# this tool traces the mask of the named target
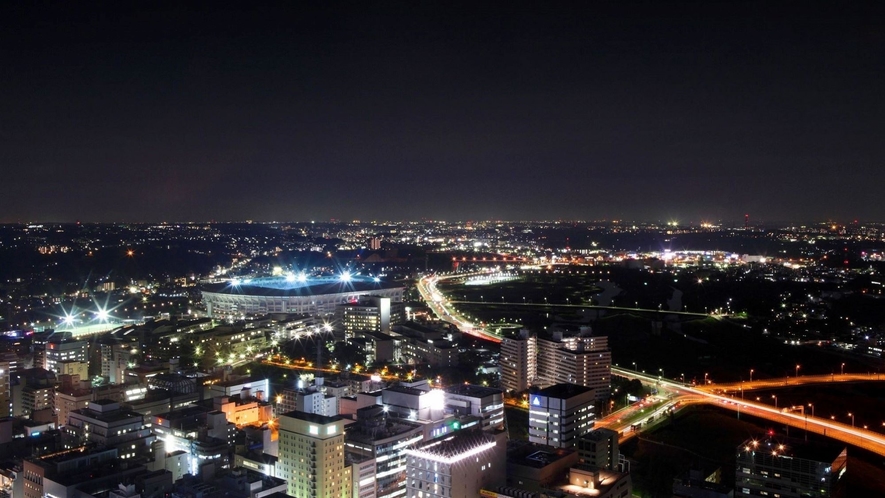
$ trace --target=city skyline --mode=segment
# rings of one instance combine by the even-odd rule
[[[46,221],[121,222],[191,220],[513,219],[742,220],[746,212],[755,220],[885,220],[876,190],[885,180],[885,170],[876,167],[885,150],[878,138],[885,100],[877,88],[885,70],[877,63],[885,52],[885,29],[864,3],[848,7],[804,2],[721,4],[678,2],[665,4],[508,4],[506,8],[472,4],[335,7],[315,4],[285,11],[153,6],[149,9],[69,7],[7,9],[2,55],[7,63],[0,106],[6,119],[0,129],[3,194],[1,222]]]

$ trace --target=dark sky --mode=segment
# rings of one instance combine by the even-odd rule
[[[755,220],[885,220],[885,23],[874,2],[697,2],[467,3],[407,1],[326,6],[327,2],[290,2],[288,10],[160,7],[141,1],[142,10],[108,4],[87,9],[72,1],[67,7],[0,6],[0,221],[87,221],[383,219],[551,219],[738,220],[747,212]]]

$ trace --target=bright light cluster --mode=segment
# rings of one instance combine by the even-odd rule
[[[449,465],[456,463],[491,449],[495,447],[496,443],[494,440],[477,446],[459,454],[446,457],[433,453],[424,449],[408,449],[403,452],[407,455],[425,459]],[[436,445],[431,445],[426,448],[429,449]]]

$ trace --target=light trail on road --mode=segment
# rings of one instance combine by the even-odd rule
[[[885,436],[870,430],[856,428],[849,425],[805,414],[798,414],[748,400],[712,393],[705,390],[686,386],[664,379],[617,367],[612,367],[612,373],[630,379],[638,379],[642,381],[668,387],[681,393],[671,401],[677,401],[682,397],[688,395],[701,396],[708,403],[740,413],[743,413],[770,421],[805,430],[841,441],[873,452],[880,455],[885,456]]]

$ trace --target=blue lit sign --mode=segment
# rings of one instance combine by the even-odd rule
[[[535,406],[541,406],[540,399],[536,396],[534,396],[532,400],[532,405]]]

